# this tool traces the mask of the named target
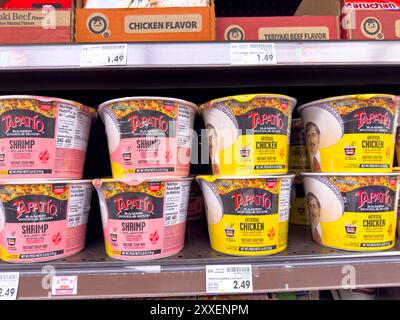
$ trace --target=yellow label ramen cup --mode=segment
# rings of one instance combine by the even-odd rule
[[[282,251],[287,247],[290,190],[294,175],[275,175],[277,176],[241,177],[229,177],[201,176],[197,177],[203,192],[205,203],[211,247],[215,250],[226,254],[242,256],[271,255]]]
[[[268,94],[256,94],[252,95],[243,95],[223,98],[211,101],[201,106],[207,130],[213,175],[245,175],[279,173],[288,173],[289,142],[291,115],[296,102],[294,98],[282,95]]]
[[[389,249],[395,245],[396,227],[397,223],[398,179],[399,174],[395,173],[379,174],[368,174],[354,173],[350,174],[336,173],[321,174],[315,173],[304,173],[303,178],[306,196],[307,209],[310,218],[313,238],[316,242],[328,247],[352,251],[375,251]]]
[[[306,140],[313,172],[391,172],[394,155],[394,142],[398,116],[398,105],[396,97],[392,95],[376,94],[365,94],[363,95],[353,95],[330,98],[309,103],[300,107],[299,111],[303,121]]]

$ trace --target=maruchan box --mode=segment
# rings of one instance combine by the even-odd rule
[[[341,0],[342,12],[342,34],[344,39],[359,40],[396,40],[400,39],[400,1],[398,0],[385,1],[381,0],[372,1],[368,0],[361,1],[351,0]]]
[[[339,12],[339,4],[336,0],[323,0],[323,6],[315,0],[303,0],[296,12],[294,16],[278,17],[251,17],[217,18],[217,40],[222,41],[260,40],[275,41],[279,40],[286,41],[303,41],[334,40],[340,39]]]
[[[0,8],[17,9],[17,8],[21,9],[42,8],[43,6],[50,5],[58,9],[68,9],[73,8],[74,1],[72,0],[0,0]]]
[[[0,9],[0,44],[15,44],[22,43],[26,44],[53,43],[62,43],[71,42],[72,32],[72,25],[73,13],[72,9],[63,9],[59,10],[52,7],[47,7],[40,9]]]
[[[207,7],[201,7],[163,8],[94,9],[78,8],[76,11],[76,19],[75,42],[116,42],[121,41],[130,42],[141,41],[139,42],[154,41],[206,41],[215,40],[215,12],[214,3]]]

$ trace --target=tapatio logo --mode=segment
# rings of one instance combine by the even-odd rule
[[[53,203],[53,200],[43,201],[30,201],[18,200],[12,203],[13,207],[16,207],[17,217],[18,220],[22,215],[22,214],[39,213],[43,213],[47,214],[51,216],[55,216],[57,214],[58,210],[57,205]]]
[[[234,194],[233,195],[232,193],[231,198],[234,202],[234,206],[235,210],[237,210],[242,207],[253,206],[259,206],[268,209],[270,209],[272,204],[270,199],[267,194],[268,193],[265,193],[261,195],[254,194],[250,194],[244,195],[239,192]]]
[[[135,209],[136,210],[138,210],[151,214],[154,212],[154,203],[150,201],[148,197],[138,198],[134,198],[124,199],[123,197],[119,197],[114,199],[114,202],[116,206],[116,213],[118,217],[122,212],[123,212]]]
[[[272,114],[263,114],[261,115],[257,112],[248,115],[248,117],[251,121],[251,129],[254,129],[258,127],[258,126],[267,125],[269,124],[274,126],[280,129],[282,129],[284,125],[284,122],[281,115],[279,113],[278,115]]]
[[[7,133],[11,130],[9,129],[14,129],[19,127],[23,127],[32,129],[35,131],[40,133],[44,131],[45,127],[45,126],[44,122],[40,119],[38,115],[32,116],[13,116],[9,114],[4,116],[1,119],[4,124],[4,132]]]
[[[375,192],[359,191],[361,192],[356,192],[355,195],[357,197],[358,201],[358,208],[363,208],[366,204],[370,204],[369,205],[378,203],[379,204],[385,204],[386,206],[390,206],[392,202],[392,197],[389,192],[390,191],[382,192]]]
[[[359,129],[366,125],[373,124],[377,123],[383,125],[385,128],[390,129],[391,125],[391,118],[389,113],[387,112],[383,114],[384,113],[373,113],[367,114],[367,112],[363,111],[354,114],[354,117],[358,120],[357,124],[358,128]]]
[[[153,116],[146,116],[140,117],[135,115],[130,117],[129,116],[128,120],[131,124],[131,131],[132,133],[136,132],[136,130],[144,128],[148,129],[149,128],[155,128],[160,130],[164,132],[167,132],[169,128],[169,123],[167,119],[166,119],[162,116],[157,117]]]

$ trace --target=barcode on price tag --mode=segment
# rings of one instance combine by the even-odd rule
[[[19,281],[19,273],[17,272],[11,272],[7,273],[0,273],[0,300],[16,300],[18,291]]]
[[[207,293],[253,293],[252,269],[252,265],[206,265],[206,285]]]
[[[277,61],[274,43],[231,43],[230,54],[231,52],[231,65],[260,65],[277,64]]]
[[[81,49],[80,66],[84,67],[93,66],[116,66],[127,65],[127,44],[105,44],[103,45],[83,45]]]

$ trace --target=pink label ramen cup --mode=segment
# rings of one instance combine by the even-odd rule
[[[99,111],[105,124],[111,161],[112,172],[115,179],[143,176],[188,176],[190,168],[190,158],[194,119],[198,107],[190,102],[171,98],[149,97],[134,97],[113,100],[100,104]]]
[[[6,262],[25,263],[49,261],[72,255],[82,250],[85,244],[86,230],[90,208],[91,197],[93,188],[90,180],[84,180],[52,181],[44,180],[33,183],[17,180],[10,182],[2,180],[0,185],[0,259]]]
[[[97,115],[95,110],[76,102],[62,99],[46,97],[26,96],[0,96],[0,179],[42,178],[77,179],[82,179],[88,140],[92,121]]]
[[[189,195],[192,178],[172,178],[163,178],[127,180],[98,179],[93,181],[99,196],[106,251],[111,258],[122,260],[148,260],[162,258],[173,255],[181,251],[184,245]]]

